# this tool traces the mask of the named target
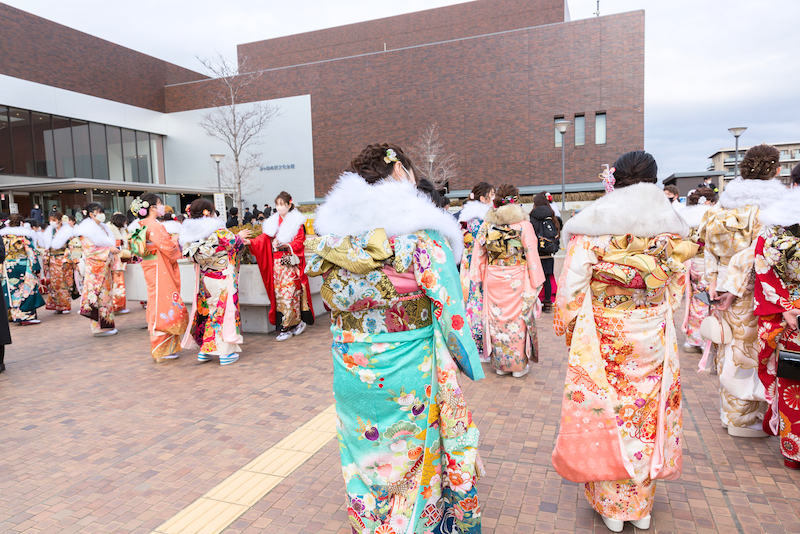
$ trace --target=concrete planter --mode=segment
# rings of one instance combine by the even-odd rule
[[[270,302],[257,265],[241,265],[239,276],[239,300],[242,324],[242,332],[247,333],[266,333],[274,331],[275,327],[269,323],[268,317]],[[125,273],[126,298],[130,301],[147,301],[147,288],[141,264],[128,264]],[[196,284],[195,271],[195,265],[187,260],[179,260],[181,283],[180,295],[185,303],[190,309],[194,298]],[[327,316],[320,293],[322,279],[318,277],[309,278],[314,309],[318,316]]]

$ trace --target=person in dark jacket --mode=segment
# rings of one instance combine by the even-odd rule
[[[534,206],[530,216],[530,221],[536,233],[539,244],[539,255],[546,280],[544,284],[544,299],[542,304],[543,312],[550,313],[554,297],[552,290],[554,279],[554,252],[548,249],[554,247],[558,250],[561,225],[544,193],[539,193],[534,198]],[[552,229],[559,233],[553,238],[552,234]],[[545,225],[549,228],[549,232],[545,231]]]
[[[226,228],[231,228],[235,227],[239,225],[238,208],[232,207],[229,211],[230,218],[226,221]]]
[[[5,352],[5,346],[12,343],[8,320],[0,320],[0,374],[5,370],[4,360]],[[0,317],[6,318],[8,314],[4,298],[0,298]],[[5,247],[2,239],[0,239],[0,263],[4,263],[6,254]]]
[[[30,214],[30,218],[35,220],[40,223],[43,223],[43,213],[38,204],[35,204],[33,209],[32,209]]]
[[[253,213],[251,213],[249,207],[246,207],[243,219],[244,224],[249,224],[253,218]]]

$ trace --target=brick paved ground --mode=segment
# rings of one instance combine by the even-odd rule
[[[142,309],[119,318],[120,335],[104,339],[90,337],[88,320],[74,315],[56,316],[44,311],[41,326],[12,327],[14,344],[7,349],[7,371],[0,376],[0,402],[2,417],[0,471],[0,532],[150,532],[332,403],[329,334],[323,317],[302,336],[280,345],[270,335],[246,335],[243,358],[235,365],[198,364],[189,352],[173,363],[154,365],[150,359]],[[539,323],[541,361],[524,380],[490,374],[485,381],[463,384],[482,436],[481,449],[488,475],[479,482],[485,533],[570,532],[607,532],[584,498],[582,488],[561,479],[550,466],[549,458],[557,428],[566,357],[563,340],[554,337],[547,315]],[[696,374],[697,354],[682,355],[684,394],[684,475],[679,482],[659,483],[652,532],[800,532],[800,473],[783,468],[776,438],[752,440],[730,438],[719,426],[716,408],[716,377]],[[348,532],[336,441],[332,441],[234,523],[225,532],[313,533]]]

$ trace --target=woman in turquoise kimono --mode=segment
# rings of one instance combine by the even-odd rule
[[[9,219],[8,226],[0,230],[6,253],[2,283],[2,287],[11,321],[24,325],[37,324],[41,322],[37,316],[37,309],[45,305],[44,300],[39,291],[38,276],[41,268],[34,249],[36,238],[35,232],[31,229],[23,226],[24,218],[19,214],[12,214]]]
[[[457,265],[463,250],[463,236],[455,219],[417,194],[412,164],[399,147],[383,144],[370,146],[354,159],[317,212],[314,226],[321,237],[308,241],[313,254],[305,271],[311,276],[325,276],[321,294],[331,309],[337,429],[351,526],[355,533],[391,534],[457,532],[480,533],[481,515],[475,484],[483,469],[478,453],[478,433],[459,383],[461,371],[474,381],[483,377],[479,357],[466,320]]]

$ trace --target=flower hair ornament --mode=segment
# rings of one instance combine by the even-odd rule
[[[708,200],[705,196],[701,196],[698,200],[698,204],[701,205],[705,205]]]
[[[545,195],[547,201],[551,203],[554,202],[554,199],[552,195],[548,192],[546,192]]]
[[[388,164],[399,162],[399,160],[396,153],[393,149],[387,149],[385,157],[383,158],[385,163]]]
[[[68,223],[70,219],[69,218],[67,215],[62,215],[61,220],[62,223]]]
[[[143,201],[140,197],[136,197],[131,204],[130,211],[135,215],[143,217],[147,216],[148,210],[150,206],[149,201]]]
[[[611,167],[607,164],[604,164],[605,170],[598,175],[603,181],[605,188],[606,193],[610,193],[614,191],[614,186],[616,182],[614,175],[615,167]]]
[[[503,206],[509,204],[515,204],[518,200],[516,196],[506,196],[501,199],[500,206]]]
[[[469,197],[470,200],[474,200],[475,198],[475,196],[473,192],[470,192]]]

